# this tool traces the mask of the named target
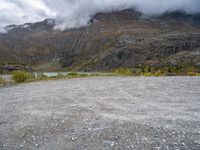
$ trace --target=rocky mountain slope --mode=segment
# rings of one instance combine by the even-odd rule
[[[167,64],[174,65],[189,65],[197,67],[200,67],[200,15],[189,15],[179,12],[169,13],[156,17],[145,16],[133,10],[124,10],[122,11],[96,14],[90,21],[87,26],[77,29],[71,29],[63,31],[52,30],[55,26],[55,21],[51,19],[47,19],[41,22],[35,23],[29,23],[22,25],[13,25],[7,26],[7,34],[0,34],[0,63],[21,63],[30,64],[36,66],[43,66],[43,70],[45,68],[51,67],[55,64],[54,68],[59,68],[59,66],[74,70],[109,70],[122,67],[127,68],[133,68],[139,65],[163,66]]]

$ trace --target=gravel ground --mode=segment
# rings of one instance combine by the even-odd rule
[[[152,77],[148,78],[140,77],[98,77],[96,78],[88,78],[52,81],[45,81],[33,83],[28,83],[0,89],[0,150],[87,150],[106,150],[104,149],[135,150],[200,150],[200,77]]]

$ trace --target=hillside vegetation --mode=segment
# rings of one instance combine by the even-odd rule
[[[49,24],[47,20],[34,24],[29,28],[22,28],[22,26],[16,26],[10,30],[9,30],[7,34],[0,34],[0,63],[23,63],[28,64],[39,70],[50,70],[50,71],[65,69],[75,71],[112,71],[113,69],[124,68],[129,68],[133,70],[138,69],[138,66],[150,66],[153,68],[160,68],[161,71],[167,69],[166,66],[170,66],[169,71],[180,66],[185,70],[179,70],[177,71],[189,72],[186,68],[193,68],[192,72],[199,72],[200,68],[200,15],[188,15],[180,12],[168,13],[158,17],[153,17],[145,16],[133,10],[125,10],[117,12],[95,14],[88,24],[88,26],[77,29],[70,29],[63,31],[59,31],[53,30],[55,23]]]

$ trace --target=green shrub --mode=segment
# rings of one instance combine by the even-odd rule
[[[66,76],[69,78],[76,78],[89,77],[89,75],[87,74],[81,74],[74,72],[72,73],[70,73]]]
[[[159,70],[155,72],[154,75],[157,76],[166,76],[166,73],[162,72],[164,71]]]
[[[2,83],[3,85],[5,81],[4,80],[1,76],[0,79],[0,86]]]
[[[155,76],[155,74],[150,72],[146,73],[142,73],[141,75],[148,77]]]
[[[187,72],[186,75],[191,76],[200,76],[200,73],[194,72]]]
[[[133,73],[131,69],[127,68],[118,68],[117,70],[116,68],[114,72],[117,74],[122,75],[129,76],[133,75]]]
[[[23,71],[15,71],[12,73],[14,81],[20,83],[20,82],[24,82],[31,78],[31,77],[30,73]]]
[[[78,75],[78,73],[73,72],[71,73],[70,73],[66,76],[72,78],[74,77],[77,77]]]

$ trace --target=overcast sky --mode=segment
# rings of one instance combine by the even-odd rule
[[[7,25],[14,24],[22,24],[28,22],[35,22],[40,21],[47,18],[55,18],[58,24],[57,27],[61,29],[86,25],[89,20],[95,13],[100,12],[106,12],[120,9],[132,8],[136,9],[141,12],[152,15],[158,15],[168,11],[182,10],[188,13],[195,13],[200,12],[200,0],[0,0],[0,27]]]

